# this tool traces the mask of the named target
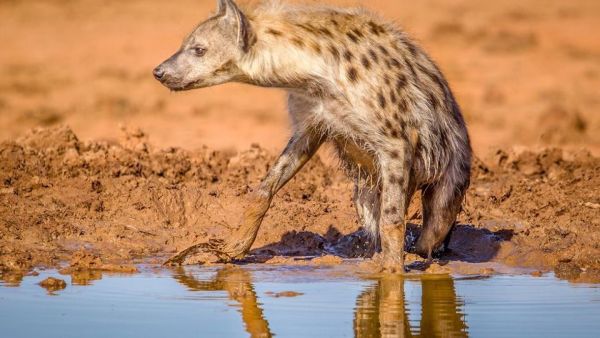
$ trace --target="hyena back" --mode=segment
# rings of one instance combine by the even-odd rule
[[[424,230],[413,248],[421,255],[431,258],[432,252],[442,245],[455,221],[469,183],[471,151],[467,130],[459,108],[447,83],[437,67],[425,53],[399,29],[363,10],[307,7],[289,7],[272,3],[243,11],[231,0],[218,0],[218,13],[196,27],[176,53],[154,70],[155,77],[171,90],[185,90],[210,86],[232,81],[267,87],[278,87],[287,90],[289,111],[294,132],[287,146],[253,195],[241,226],[234,237],[219,247],[230,258],[240,258],[249,250],[274,195],[311,157],[325,141],[333,144],[346,170],[356,182],[354,199],[360,222],[374,237],[379,239],[386,269],[402,271],[405,229],[405,214],[410,200],[417,188],[422,190]]]

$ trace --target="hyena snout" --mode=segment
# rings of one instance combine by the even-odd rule
[[[162,81],[161,80],[165,74],[165,70],[159,65],[153,70],[153,74],[156,80],[157,79],[158,81]]]
[[[181,76],[178,76],[175,68],[173,57],[171,57],[163,62],[159,65],[153,70],[153,75],[155,78],[157,80],[167,87],[173,89],[182,85],[182,81]]]
[[[169,67],[163,62],[155,68],[153,70],[153,74],[154,78],[166,86],[169,87],[169,83],[173,82],[173,76],[172,72],[169,71]]]

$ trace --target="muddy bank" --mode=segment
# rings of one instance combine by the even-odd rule
[[[224,238],[238,223],[247,196],[265,173],[276,156],[256,145],[240,153],[215,151],[205,148],[193,152],[175,148],[159,149],[148,143],[144,131],[123,129],[121,142],[83,142],[67,127],[31,130],[26,136],[0,145],[0,271],[26,271],[35,266],[55,266],[62,261],[89,260],[89,264],[112,267],[144,261],[158,262],[173,253],[212,237]],[[595,280],[600,268],[600,196],[596,190],[600,183],[600,160],[583,151],[566,153],[558,149],[531,150],[521,149],[516,151],[500,150],[475,163],[472,184],[463,212],[451,238],[450,249],[441,258],[457,262],[497,263],[543,270],[555,269],[559,276],[569,279]],[[351,199],[351,185],[344,175],[315,158],[278,194],[259,234],[249,261],[266,262],[276,256],[318,256],[332,254],[342,257],[363,257],[372,255],[372,243],[359,231]],[[409,211],[409,240],[419,234],[420,211],[417,195]],[[337,263],[335,259],[324,259],[323,264]]]

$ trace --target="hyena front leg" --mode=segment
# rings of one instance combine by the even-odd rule
[[[244,213],[241,225],[234,234],[225,240],[212,239],[207,242],[194,245],[184,250],[167,260],[164,264],[182,264],[188,256],[199,254],[200,262],[221,262],[243,257],[248,252],[254,241],[262,221],[276,192],[286,184],[314,154],[322,142],[322,138],[305,130],[300,130],[295,132],[285,149],[255,192],[250,197],[249,204]]]
[[[404,273],[404,251],[405,229],[405,216],[411,194],[409,193],[410,169],[411,159],[406,151],[394,151],[390,154],[386,154],[380,158],[380,171],[382,188],[381,201],[380,235],[383,260],[383,267],[386,271],[400,273]]]
[[[255,240],[258,230],[275,194],[290,180],[315,153],[323,141],[320,136],[305,130],[300,130],[295,133],[290,140],[287,146],[270,170],[259,186],[256,192],[253,193],[249,200],[249,205],[244,213],[242,223],[234,235],[225,242],[224,251],[230,258],[241,258],[247,253]]]

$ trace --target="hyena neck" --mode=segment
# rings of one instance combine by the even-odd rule
[[[301,37],[294,34],[291,26],[285,22],[270,20],[268,23],[255,19],[250,21],[258,39],[249,52],[240,60],[238,67],[243,75],[241,81],[251,84],[264,87],[274,87],[304,91],[314,94],[324,95],[324,89],[331,80],[331,70],[324,59],[313,50]]]

